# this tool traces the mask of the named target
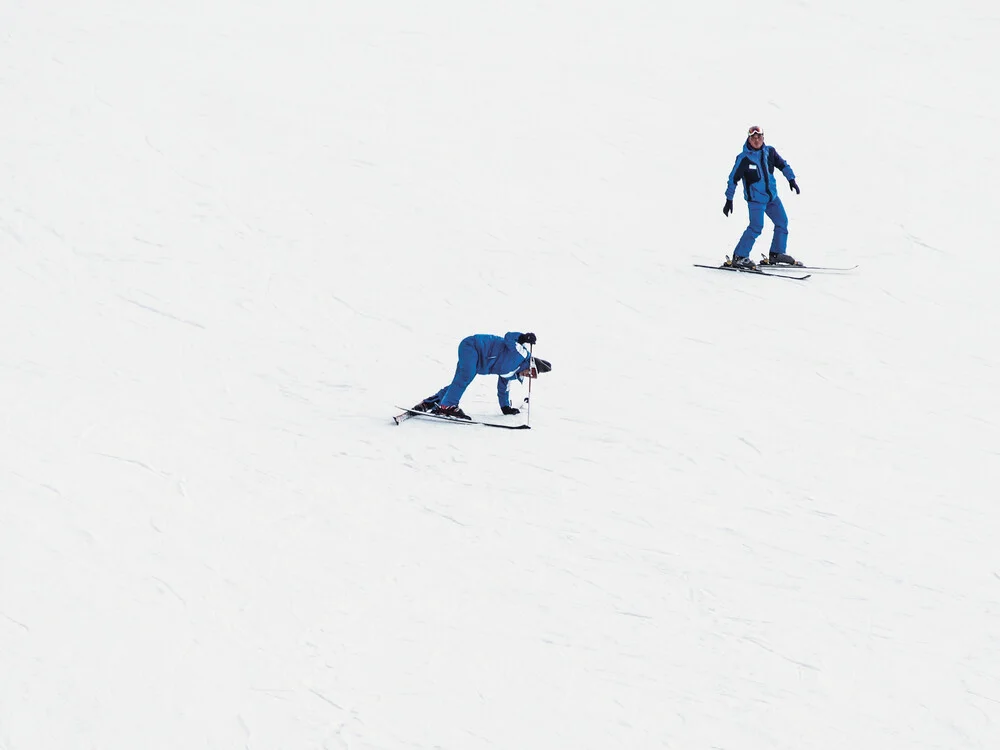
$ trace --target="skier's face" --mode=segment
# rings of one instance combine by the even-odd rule
[[[758,126],[754,126],[749,129],[748,138],[751,146],[758,149],[763,143],[763,138],[764,138],[762,130]]]

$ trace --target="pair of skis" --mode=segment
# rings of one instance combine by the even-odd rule
[[[858,265],[847,267],[796,266],[780,264],[760,264],[752,268],[735,267],[723,264],[718,266],[701,264],[694,264],[695,267],[764,276],[800,281],[810,278],[813,271],[824,272],[847,272],[856,269]],[[808,271],[808,273],[798,273],[791,276],[788,272]]]
[[[408,408],[396,406],[403,411],[392,418],[396,426],[408,419],[416,417],[467,425],[475,425],[512,430],[524,430],[531,429],[529,424],[508,424],[482,421],[480,420],[468,420],[420,411]],[[528,403],[529,399],[525,397],[524,404]]]
[[[768,276],[790,280],[805,280],[810,278],[811,274],[788,275],[783,273],[762,271],[758,268],[745,268],[722,265],[718,266],[701,264],[694,264],[695,267],[713,270],[720,270],[732,272],[750,274],[760,276]],[[789,266],[786,268],[802,268]]]

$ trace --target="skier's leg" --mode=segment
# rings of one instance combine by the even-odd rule
[[[452,383],[445,389],[440,401],[440,407],[458,406],[463,394],[476,375],[478,356],[472,337],[468,337],[460,343],[458,350],[458,362]]]
[[[744,258],[749,256],[755,241],[760,235],[762,231],[765,208],[764,204],[753,202],[748,202],[749,220],[749,224],[740,239],[733,253],[734,258]]]
[[[767,205],[766,211],[767,215],[774,224],[774,230],[769,255],[782,254],[786,252],[788,232],[787,228],[788,224],[787,214],[780,199],[776,198]]]
[[[426,412],[429,411],[438,404],[450,386],[450,384],[444,387],[437,392],[435,394],[424,399],[413,407],[414,410]]]
[[[450,382],[449,385],[446,385],[433,395],[423,400],[426,402],[433,403],[439,403],[450,386]]]

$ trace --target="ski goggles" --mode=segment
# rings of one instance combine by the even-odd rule
[[[748,137],[758,136],[763,137],[764,133],[758,126],[754,126],[749,129],[748,133]]]

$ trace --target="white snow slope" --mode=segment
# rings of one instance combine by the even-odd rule
[[[992,3],[814,2],[415,2],[13,0],[0,14],[0,749],[486,749],[946,750],[1000,748],[1000,356],[996,200],[1000,10]],[[412,420],[396,427],[389,416],[449,382],[463,336],[533,330],[554,371],[532,385],[531,431],[513,432]],[[861,265],[856,272],[789,282],[692,268],[724,259],[746,225],[745,203],[723,218],[725,181],[750,124],[758,124],[800,177],[801,196],[778,184],[790,218],[790,252],[813,265]],[[494,378],[477,378],[461,403],[468,413],[498,419]]]

